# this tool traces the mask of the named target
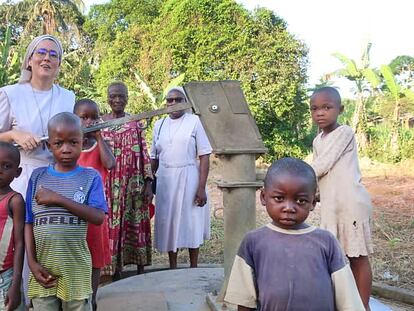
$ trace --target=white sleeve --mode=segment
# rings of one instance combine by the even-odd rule
[[[254,282],[254,274],[252,269],[240,256],[236,255],[232,268],[224,300],[235,305],[239,305],[244,306],[250,308],[257,308],[257,296],[255,287]]]
[[[339,311],[365,311],[365,308],[360,297],[353,275],[351,270],[348,264],[342,268],[332,273],[331,277],[333,284],[335,296],[336,308]]]
[[[10,105],[9,100],[6,93],[0,89],[0,132],[4,132],[8,131],[12,129],[13,119]]]
[[[161,123],[163,119],[160,119],[155,122],[152,135],[152,142],[150,150],[150,158],[152,159],[156,159],[157,157],[155,147],[156,142],[160,126]]]
[[[314,154],[314,158],[311,166],[313,167],[318,178],[324,176],[336,163],[342,156],[344,152],[354,138],[354,134],[352,129],[347,126],[343,126],[335,131],[327,135],[332,135],[332,136],[324,138],[326,144],[320,154]]]
[[[204,155],[211,154],[212,150],[212,148],[209,141],[206,133],[203,127],[199,118],[198,118],[196,126],[196,141],[197,155],[199,156]]]

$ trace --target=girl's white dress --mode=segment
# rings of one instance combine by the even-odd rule
[[[154,234],[155,248],[161,252],[175,251],[179,248],[198,248],[203,242],[210,237],[210,211],[208,202],[202,207],[197,206],[194,201],[199,181],[199,167],[198,156],[210,154],[212,149],[198,116],[187,113],[177,119],[166,117],[161,127],[162,119],[157,121],[154,126],[151,159],[159,158],[159,167],[157,171],[157,190],[155,202],[155,227]]]
[[[370,223],[372,212],[371,200],[369,195],[365,188],[361,183],[361,174],[358,161],[357,146],[353,131],[349,126],[343,125],[326,135],[319,134],[313,141],[313,161],[312,166],[316,173],[319,180],[319,185],[321,209],[321,227],[330,231],[338,238],[347,256],[352,257],[366,256],[373,252],[371,237]]]

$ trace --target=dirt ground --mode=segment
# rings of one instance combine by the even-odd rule
[[[375,252],[371,259],[374,277],[374,281],[412,290],[414,289],[414,179],[414,161],[403,163],[399,165],[387,165],[375,163],[362,158],[361,164],[364,183],[371,195],[373,204],[373,216],[372,229]],[[212,167],[209,178],[209,192],[212,213],[211,222],[211,240],[207,241],[200,250],[200,263],[223,263],[223,214],[222,195],[220,191],[214,184],[214,180],[220,179],[220,165],[217,160],[213,159]],[[270,221],[267,214],[257,198],[257,207],[256,222],[258,227]],[[168,264],[167,256],[155,252],[153,260],[155,264]],[[313,224],[318,225],[319,221],[319,211],[317,207],[308,220]],[[184,251],[179,253],[179,263],[188,263],[188,253]]]

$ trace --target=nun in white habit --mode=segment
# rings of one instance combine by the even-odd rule
[[[210,238],[210,212],[206,189],[206,185],[209,169],[209,156],[212,150],[206,134],[198,116],[192,114],[185,111],[172,112],[168,117],[158,120],[154,126],[151,152],[152,172],[156,172],[157,182],[155,205],[155,248],[161,252],[168,252],[170,268],[177,268],[177,250],[181,248],[189,248],[190,267],[197,267],[199,248],[203,241]],[[166,98],[167,106],[170,106],[188,101],[183,87],[174,87],[168,91]]]

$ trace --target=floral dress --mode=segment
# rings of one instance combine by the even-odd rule
[[[103,134],[111,148],[116,160],[116,165],[109,173],[105,184],[107,198],[109,206],[109,229],[110,249],[112,257],[112,264],[104,269],[104,274],[112,275],[116,269],[121,271],[123,266],[130,264],[145,265],[151,265],[151,231],[149,205],[143,203],[143,195],[145,178],[152,178],[150,160],[143,134],[137,121],[133,121],[126,124],[105,130]]]

